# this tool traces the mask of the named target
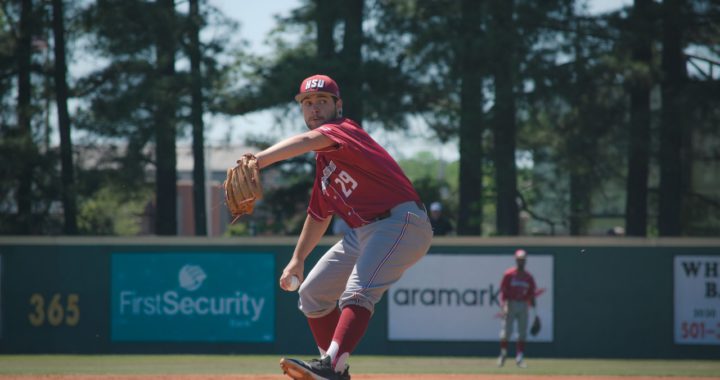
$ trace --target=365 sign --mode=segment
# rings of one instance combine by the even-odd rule
[[[686,344],[720,345],[720,256],[683,256],[679,255],[674,258],[675,326],[674,330],[675,343]]]

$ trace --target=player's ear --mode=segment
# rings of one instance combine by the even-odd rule
[[[342,99],[336,99],[336,101],[337,117],[342,117],[343,113],[343,106]]]

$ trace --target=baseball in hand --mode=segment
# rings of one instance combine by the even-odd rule
[[[290,291],[295,291],[299,288],[300,284],[299,277],[292,275],[289,281],[289,285],[287,286],[287,290]]]

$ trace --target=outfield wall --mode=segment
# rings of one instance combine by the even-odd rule
[[[544,324],[540,334],[529,339],[527,355],[539,357],[672,358],[720,358],[720,239],[645,239],[607,238],[436,238],[428,256],[406,273],[377,306],[367,334],[357,350],[358,354],[496,356],[498,349],[498,287],[503,270],[513,265],[512,253],[517,247],[528,250],[528,269],[538,279],[538,310]],[[306,321],[297,309],[297,295],[279,290],[277,280],[294,249],[295,238],[248,238],[226,239],[186,238],[26,238],[0,237],[0,353],[234,353],[314,355],[316,351]],[[335,240],[325,238],[306,264],[306,271]]]

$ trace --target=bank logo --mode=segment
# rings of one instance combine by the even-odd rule
[[[200,288],[207,276],[203,269],[199,266],[186,264],[180,270],[178,276],[179,281],[179,285],[183,288],[189,291],[194,291]]]
[[[235,342],[272,342],[274,338],[275,255],[270,253],[220,253],[204,252],[176,253],[172,252],[152,253],[133,252],[129,253],[112,253],[112,341],[159,341],[188,342],[192,341]]]

